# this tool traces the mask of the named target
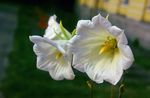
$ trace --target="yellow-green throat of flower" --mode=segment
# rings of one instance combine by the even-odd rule
[[[111,51],[111,50],[114,51],[117,49],[118,49],[117,46],[117,40],[115,38],[108,36],[106,40],[104,42],[99,51],[99,55],[106,52]]]
[[[56,51],[55,59],[57,60],[62,57],[62,53],[58,51],[57,53]]]

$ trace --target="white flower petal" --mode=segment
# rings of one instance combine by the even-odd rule
[[[79,20],[77,24],[77,33],[91,32],[95,34],[95,33],[99,33],[98,34],[102,32],[104,29],[104,31],[109,30],[107,29],[111,27],[111,23],[106,19],[99,14],[98,15],[92,18],[92,21],[88,20]]]
[[[123,66],[119,64],[122,64],[121,60],[122,62],[121,58],[118,57],[121,55],[114,55],[114,58],[110,58],[110,56],[109,56],[110,54],[106,54],[101,56],[97,59],[97,61],[90,64],[91,65],[86,65],[85,70],[85,71],[90,78],[94,81],[98,83],[102,83],[103,81],[104,80],[114,85],[119,81],[122,75],[123,71]]]
[[[109,29],[110,34],[111,33],[116,37],[117,37],[124,31],[119,28],[115,26],[111,26]]]
[[[85,72],[86,72],[90,79],[98,83],[103,83],[103,78],[102,77],[98,77],[97,73],[96,72],[95,70],[94,72],[95,67],[94,69],[93,63],[89,63],[91,64],[86,64],[84,67]]]
[[[54,55],[53,54],[56,50],[57,49],[50,44],[45,42],[42,37],[38,36],[30,36],[30,40],[34,43],[35,43],[34,47],[33,48],[34,51],[37,56],[37,68],[47,71],[48,71],[50,67],[49,64],[50,63],[49,58],[50,55]],[[56,58],[54,56],[50,58]]]
[[[32,41],[34,43],[38,43],[44,40],[43,39],[41,36],[37,36],[35,35],[33,36],[29,36],[30,41]]]
[[[92,38],[88,38],[88,36],[86,37],[78,35],[75,36],[69,41],[70,45],[69,43],[70,47],[69,45],[70,51],[74,52],[73,53],[74,60],[73,61],[74,68],[78,69],[79,71],[83,71],[84,67],[83,69],[84,66],[82,65],[90,60],[92,60],[96,59],[98,55],[97,54],[100,48],[101,43],[102,44],[100,40],[95,38],[95,39],[91,37]],[[95,56],[96,54],[97,56]]]
[[[81,28],[83,27],[87,28],[85,27],[89,28],[92,27],[92,22],[89,20],[79,20],[77,24],[77,29],[81,29],[79,28],[83,29]]]
[[[54,56],[52,57],[50,56],[54,54],[51,54],[47,55],[41,54],[43,53],[39,50],[38,49],[36,46],[34,49],[35,51],[35,49],[39,51],[38,52],[42,55],[37,55],[37,64],[36,64],[38,69],[46,71],[49,71],[52,67],[53,69],[53,67],[55,63],[51,60],[54,60],[55,57]],[[36,51],[36,52],[37,52],[37,51]]]
[[[65,54],[64,46],[65,47],[64,45],[66,44],[67,40],[51,40],[45,37],[35,36],[31,36],[29,37],[32,42],[36,44],[36,43],[40,43],[43,42],[51,45],[57,48],[61,53]]]
[[[83,37],[84,35],[85,39],[87,37],[98,39],[101,41],[107,40],[105,39],[109,36],[113,36],[111,35],[113,34],[109,33],[109,29],[111,26],[110,22],[106,19],[104,18],[103,18],[100,14],[96,16],[91,20],[93,21],[87,20],[82,20],[78,21],[77,28],[77,33],[78,35]]]
[[[124,32],[123,32],[117,37],[118,43],[118,44],[122,44],[127,45],[128,43],[127,39]]]
[[[68,65],[54,65],[56,66],[52,68],[49,72],[53,79],[56,80],[63,80],[64,78],[70,80],[74,79],[75,76],[70,65],[66,66]],[[63,66],[63,67],[62,68],[62,66]]]
[[[44,36],[43,40],[48,43],[55,47],[63,54],[65,54],[65,52],[64,48],[66,44],[67,40],[51,40],[45,37]]]
[[[55,15],[51,16],[50,17],[48,23],[48,25],[53,26],[53,23],[55,23],[57,18],[57,16]]]
[[[134,60],[134,57],[132,52],[129,46],[127,45],[118,45],[118,46],[120,50],[121,55],[122,54],[121,58],[122,56],[122,65],[124,70],[128,69],[132,64]]]
[[[102,26],[100,27],[104,28],[107,29],[105,28],[110,28],[111,26],[111,24],[106,18],[102,17],[99,13],[98,15],[93,17],[92,20],[92,21],[94,25],[95,26]],[[97,27],[99,28],[101,28],[99,27]]]
[[[122,30],[119,28],[115,26],[113,26],[109,28],[109,32],[113,34],[113,36],[115,36],[119,44],[128,44],[128,42],[123,30]]]
[[[57,16],[56,18],[56,15],[54,15],[50,17],[48,22],[48,26],[45,32],[44,37],[46,37],[50,39],[54,39],[56,36],[57,38],[56,33],[59,34],[61,31],[60,27],[56,20]]]

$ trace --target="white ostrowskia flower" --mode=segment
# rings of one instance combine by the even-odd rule
[[[129,46],[127,45],[128,43],[123,30],[115,26],[111,26],[111,24],[107,19],[103,17],[100,14],[92,18],[92,21],[88,20],[80,20],[77,25],[77,35],[73,37],[70,41],[70,46],[72,53],[73,51],[74,59],[74,63],[73,61],[74,68],[78,69],[79,71],[86,72],[89,77],[94,81],[98,83],[102,83],[104,80],[114,85],[119,81],[123,73],[123,70],[125,70],[129,68],[134,60],[134,58],[131,50]]]
[[[68,38],[71,38],[71,34],[68,33],[63,27],[61,23],[59,24],[55,21],[56,17],[55,19],[56,16],[52,16],[49,21],[49,25],[44,36],[45,37],[35,36],[31,36],[29,37],[30,39],[34,44],[33,49],[35,53],[37,56],[37,68],[42,69],[40,70],[48,71],[53,79],[56,80],[68,79],[70,80],[74,79],[74,75],[73,71],[71,67],[72,58],[72,54],[69,53],[68,50],[67,46]]]

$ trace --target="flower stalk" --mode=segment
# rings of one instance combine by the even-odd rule
[[[90,89],[90,98],[94,98],[93,95],[93,85],[92,81],[87,81],[87,84]]]
[[[111,97],[109,98],[114,98],[114,87],[115,86],[111,85]]]
[[[125,84],[123,82],[124,79],[122,75],[121,82],[121,84],[119,88],[119,94],[118,98],[122,98],[123,95],[125,91]]]
[[[123,95],[125,91],[125,85],[123,84],[121,84],[119,88],[119,94],[118,98],[122,98]]]

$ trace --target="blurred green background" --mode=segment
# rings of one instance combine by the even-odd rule
[[[80,11],[81,6],[74,0],[43,0],[45,1],[39,0],[26,0],[18,1],[20,0],[8,1],[2,0],[0,3],[0,19],[1,23],[0,28],[0,40],[1,44],[0,48],[0,61],[5,60],[2,58],[6,58],[6,63],[2,64],[1,61],[0,70],[1,77],[0,88],[0,98],[90,98],[90,90],[86,83],[89,79],[86,74],[81,73],[75,69],[74,71],[76,75],[75,79],[71,81],[66,80],[60,81],[55,81],[50,77],[48,72],[41,71],[36,68],[36,57],[32,49],[33,44],[29,40],[29,35],[43,35],[47,26],[49,16],[56,14],[59,20],[57,21],[62,20],[64,27],[71,32],[76,26],[78,19],[85,19],[89,18],[98,13],[97,11],[94,11],[88,16],[79,15],[83,12]],[[138,39],[129,39],[129,44],[133,51],[135,57],[135,61],[133,65],[124,75],[124,82],[126,91],[123,98],[150,98],[150,50],[142,47],[141,46]],[[94,83],[93,93],[95,98],[110,98],[110,94],[111,86],[110,84],[106,82],[102,84],[98,84]],[[120,84],[119,82],[114,88],[114,98],[117,98]],[[106,11],[99,11],[102,15],[106,15]],[[4,52],[7,48],[11,48],[6,53]],[[114,24],[119,26],[121,24],[117,23],[119,24]],[[15,25],[14,29],[10,29]],[[81,8],[87,10],[92,10],[83,8]],[[114,21],[110,19],[112,22]],[[148,25],[150,26],[149,22]]]

